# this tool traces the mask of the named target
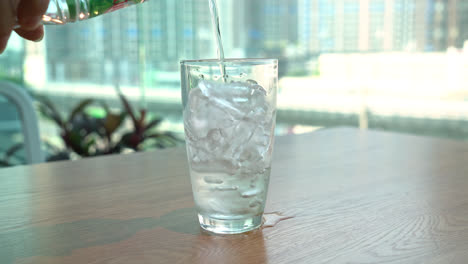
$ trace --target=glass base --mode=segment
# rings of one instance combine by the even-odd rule
[[[221,234],[236,234],[245,232],[253,230],[260,227],[262,223],[262,215],[256,216],[250,218],[238,219],[219,219],[211,217],[198,214],[199,221],[202,228],[210,232]]]

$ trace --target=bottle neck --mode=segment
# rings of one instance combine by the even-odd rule
[[[77,21],[84,20],[120,9],[127,7],[127,6],[144,2],[144,0],[50,0],[48,9],[43,17],[43,24],[64,24]]]
[[[77,21],[78,20],[84,20],[90,17],[89,8],[89,0],[50,0],[48,8],[43,18],[43,24],[64,24]]]

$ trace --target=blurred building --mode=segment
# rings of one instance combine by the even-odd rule
[[[457,3],[455,11],[456,13],[457,30],[456,34],[457,38],[455,43],[456,47],[463,47],[466,40],[468,40],[468,1],[463,0],[459,0],[455,2]]]
[[[259,57],[263,56],[282,57],[280,70],[295,67],[303,68],[306,60],[323,53],[402,51],[442,51],[451,46],[461,48],[468,35],[468,1],[460,0],[254,0],[218,0],[223,41],[226,57]],[[177,86],[178,61],[182,59],[215,58],[216,48],[210,18],[207,0],[155,0],[86,21],[68,25],[47,27],[46,44],[47,80],[58,82],[85,82],[99,84],[145,85],[149,87]]]
[[[300,11],[299,38],[301,46],[305,47],[310,53],[327,52],[383,51],[388,50],[402,49],[406,46],[410,45],[413,38],[414,0],[338,0],[334,1],[322,0],[299,0],[299,5],[298,10]]]
[[[468,18],[466,15],[468,12],[468,1],[460,0],[415,0],[415,36],[418,49],[426,51],[443,51],[450,47],[462,48],[466,39],[468,41]]]
[[[209,10],[206,0],[186,0],[182,1],[164,0],[152,1],[89,20],[62,26],[48,27],[46,36],[48,75],[49,81],[83,81],[97,83],[116,83],[138,85],[142,79],[141,72],[145,71],[150,73],[156,71],[178,71],[178,63],[179,59],[213,58],[216,53],[210,21]]]
[[[298,0],[299,19],[298,32],[299,43],[308,53],[370,51],[419,51],[446,50],[449,46],[463,47],[464,41],[468,39],[468,19],[466,15],[468,11],[468,1],[456,0],[337,0],[333,1],[327,0]]]
[[[242,3],[242,8],[239,12],[246,14],[243,18],[245,20],[243,33],[248,38],[244,41],[247,56],[271,56],[271,54],[279,55],[283,54],[288,45],[294,44],[298,43],[298,0],[264,0],[252,1],[244,0],[237,3]]]

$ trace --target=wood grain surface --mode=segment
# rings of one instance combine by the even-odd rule
[[[192,197],[184,148],[127,155],[112,156],[69,162],[61,162],[17,167],[0,170],[0,264],[19,263],[107,263],[111,264],[130,263],[468,263],[468,143],[380,132],[363,132],[353,129],[342,128],[321,130],[310,134],[277,138],[266,212],[266,219],[270,224],[281,219],[276,225],[239,235],[212,235],[199,229]]]

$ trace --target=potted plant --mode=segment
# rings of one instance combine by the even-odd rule
[[[158,129],[163,119],[159,118],[149,118],[147,110],[143,109],[135,111],[132,106],[123,94],[117,89],[119,98],[123,106],[123,111],[115,113],[103,102],[98,102],[92,99],[86,99],[77,104],[70,113],[68,117],[64,118],[51,101],[46,97],[42,96],[38,97],[39,105],[39,111],[42,115],[51,120],[60,128],[60,137],[66,149],[61,150],[48,143],[49,149],[52,149],[52,153],[47,160],[57,160],[74,158],[72,156],[81,157],[89,157],[110,154],[121,153],[125,151],[140,151],[147,147],[148,140],[152,142],[151,146],[158,148],[164,148],[174,146],[183,141],[172,133]],[[104,111],[104,117],[95,117],[91,115],[86,111],[89,106],[99,104]],[[131,125],[129,129],[122,126],[129,117]]]

